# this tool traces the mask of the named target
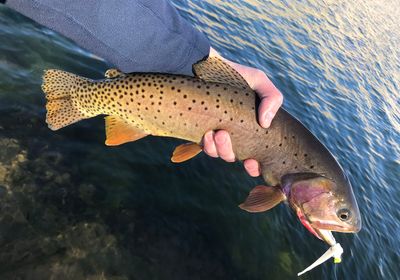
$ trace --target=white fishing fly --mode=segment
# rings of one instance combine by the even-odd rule
[[[334,263],[340,263],[341,261],[341,256],[343,252],[343,248],[341,247],[340,243],[335,243],[318,259],[303,271],[297,274],[299,276],[313,269],[319,265],[323,263],[332,257],[334,258]]]

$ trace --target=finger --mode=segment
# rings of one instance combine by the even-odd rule
[[[283,102],[283,96],[281,93],[274,85],[265,74],[266,73],[261,72],[257,80],[257,83],[254,88],[261,100],[258,110],[259,122],[261,126],[266,128],[269,127],[273,118],[282,104]]]
[[[244,166],[249,175],[253,177],[257,177],[260,176],[260,167],[259,162],[253,159],[248,159],[244,161]]]
[[[228,132],[224,131],[225,130],[220,130],[215,133],[214,136],[215,143],[218,155],[224,160],[228,162],[233,162],[235,161],[235,157],[233,152],[231,140],[229,135]]]
[[[213,131],[209,131],[205,133],[203,139],[203,148],[206,154],[207,154],[212,157],[218,157],[218,155],[214,140],[214,133]]]
[[[279,91],[278,92],[274,92],[269,95],[262,98],[258,110],[259,122],[262,127],[267,128],[271,125],[272,120],[276,114],[279,108],[281,107],[283,99],[282,96]]]

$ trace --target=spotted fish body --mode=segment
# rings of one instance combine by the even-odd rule
[[[194,66],[195,77],[154,73],[138,73],[124,74],[117,71],[108,71],[104,80],[92,80],[58,70],[45,71],[43,87],[47,100],[47,122],[50,128],[55,130],[81,120],[99,115],[107,115],[106,120],[107,145],[116,145],[135,140],[150,135],[180,138],[200,144],[205,131],[223,129],[230,133],[234,152],[238,160],[253,158],[260,162],[262,176],[269,186],[284,185],[284,178],[291,174],[314,173],[333,180],[336,184],[335,193],[354,206],[358,215],[358,209],[350,186],[338,163],[324,146],[297,120],[284,110],[280,108],[268,130],[258,126],[256,115],[256,96],[239,74],[223,62],[208,60]]]
[[[311,171],[329,175],[329,161],[334,161],[329,152],[294,118],[281,108],[268,130],[260,127],[256,119],[256,102],[254,93],[250,88],[220,83],[210,82],[194,77],[165,74],[139,73],[126,74],[102,80],[91,80],[56,70],[48,70],[44,77],[45,83],[43,87],[49,100],[47,121],[52,129],[57,129],[81,119],[88,118],[103,114],[115,117],[124,121],[145,135],[173,137],[200,143],[205,131],[223,129],[230,133],[235,154],[238,159],[254,158],[259,161],[265,170],[263,174],[268,183],[276,183],[284,174]],[[70,95],[53,99],[52,94],[59,86],[62,92],[66,86]],[[68,113],[61,113],[52,109],[53,102],[58,110],[66,110],[72,101],[72,107]],[[48,84],[52,78],[57,79],[56,83]]]

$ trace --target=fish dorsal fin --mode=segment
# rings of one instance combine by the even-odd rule
[[[255,213],[256,212],[260,212],[267,211],[286,199],[286,198],[282,191],[277,187],[271,187],[260,185],[252,189],[249,194],[244,203],[240,204],[239,207],[244,210]]]
[[[203,60],[193,65],[193,72],[195,76],[205,81],[218,83],[227,84],[234,87],[242,89],[251,90],[250,86],[248,84],[242,76],[234,69],[220,58],[216,57],[209,57],[205,60]]]
[[[178,163],[186,161],[194,157],[202,151],[202,149],[200,145],[196,143],[184,143],[186,144],[182,144],[175,148],[175,149],[171,158],[171,162]]]
[[[148,135],[141,130],[130,124],[129,124],[124,120],[118,117],[112,116],[106,116],[105,119],[106,135],[106,139],[105,144],[108,146],[114,146],[123,144],[129,142],[135,141],[144,137]]]
[[[113,68],[112,69],[108,69],[105,73],[105,77],[109,79],[111,79],[119,77],[125,76],[125,73],[124,73],[117,69]]]

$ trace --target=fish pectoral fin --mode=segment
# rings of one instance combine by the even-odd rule
[[[227,84],[234,87],[247,90],[251,90],[250,86],[240,74],[228,64],[221,59],[217,57],[208,57],[207,59],[200,61],[193,65],[193,72],[195,76],[205,81],[218,83]]]
[[[117,69],[113,68],[112,69],[108,69],[105,73],[105,77],[110,79],[118,77],[125,76],[125,73],[124,73]]]
[[[106,139],[105,144],[108,146],[114,146],[123,144],[129,142],[135,141],[149,135],[132,125],[128,123],[124,120],[118,117],[112,116],[105,116]]]
[[[188,160],[194,157],[202,151],[202,147],[199,144],[195,143],[184,143],[186,144],[182,144],[175,148],[175,149],[171,158],[171,161],[175,163],[180,163]]]
[[[278,187],[271,187],[260,185],[254,188],[250,191],[249,195],[243,203],[239,205],[240,208],[249,212],[253,213],[267,211],[286,199],[285,195],[283,193]]]

